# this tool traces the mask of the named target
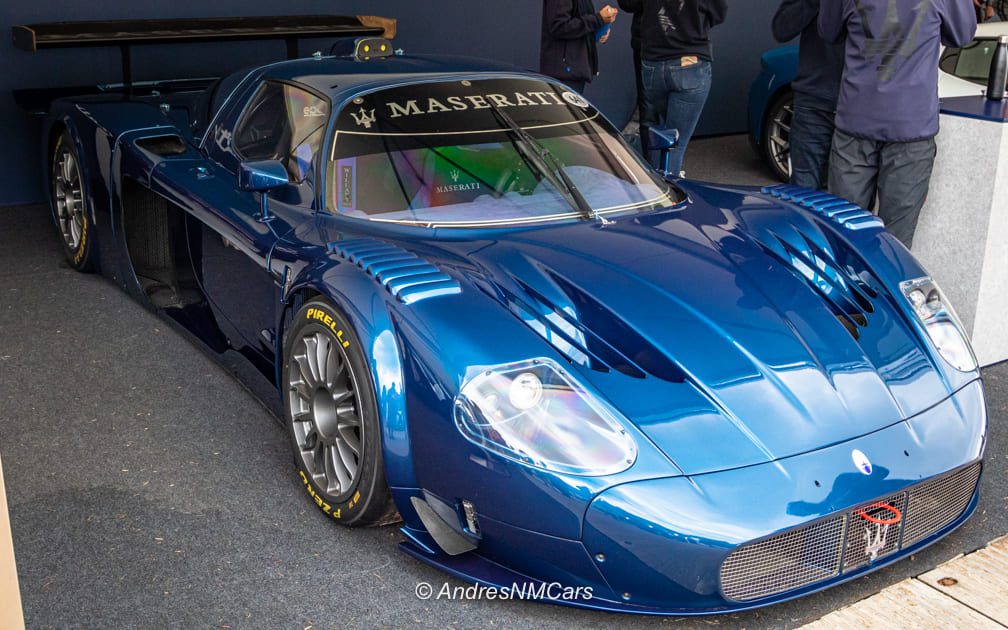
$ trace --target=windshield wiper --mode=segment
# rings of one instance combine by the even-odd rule
[[[565,172],[554,156],[533,137],[516,123],[513,118],[491,103],[492,110],[498,121],[506,125],[516,138],[517,142],[512,143],[522,156],[546,177],[575,210],[579,211],[586,219],[602,219]]]

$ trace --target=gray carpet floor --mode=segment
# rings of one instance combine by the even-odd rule
[[[413,595],[418,582],[461,584],[397,551],[398,529],[345,530],[323,517],[306,498],[293,471],[286,436],[261,405],[222,368],[159,319],[101,278],[74,273],[62,263],[56,234],[43,207],[0,208],[0,442],[27,625],[31,628],[364,628],[413,625],[442,628],[462,627],[599,628],[617,624],[640,627],[791,627],[858,600],[904,578],[921,573],[1008,532],[1008,363],[984,372],[991,417],[982,502],[974,518],[952,536],[904,562],[820,594],[748,614],[706,619],[637,618],[515,601],[420,601]],[[768,177],[740,137],[696,141],[687,160],[690,177],[761,184]]]

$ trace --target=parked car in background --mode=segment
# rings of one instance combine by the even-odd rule
[[[749,102],[749,132],[752,146],[773,170],[776,176],[784,182],[789,178],[790,127],[793,110],[793,96],[791,84],[797,74],[798,60],[798,46],[790,45],[769,51],[762,56],[762,71],[751,86]],[[943,98],[984,94],[991,61],[999,36],[1008,35],[1008,22],[980,24],[975,38],[967,47],[943,49],[940,58],[939,95]]]

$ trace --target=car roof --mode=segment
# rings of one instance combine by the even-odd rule
[[[332,56],[312,57],[275,63],[262,68],[261,79],[288,81],[300,83],[329,96],[334,104],[354,94],[381,86],[409,82],[443,79],[452,74],[478,75],[487,73],[528,74],[527,70],[508,64],[483,59],[453,56],[429,55],[417,56],[395,55],[390,57],[360,60],[350,57],[336,57]]]

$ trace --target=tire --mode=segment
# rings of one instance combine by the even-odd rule
[[[76,146],[70,134],[65,129],[59,136],[53,149],[50,167],[50,200],[53,216],[61,238],[64,254],[69,265],[78,272],[90,272],[94,270],[95,239],[90,223],[90,210],[84,182],[85,180]]]
[[[774,98],[767,110],[764,120],[761,146],[764,159],[779,180],[786,182],[790,180],[790,132],[793,114],[793,92],[789,89],[785,89]]]
[[[306,303],[294,316],[284,338],[283,395],[285,419],[289,432],[298,476],[312,500],[321,511],[343,525],[351,527],[376,526],[395,522],[398,517],[385,477],[380,426],[373,384],[362,348],[346,319],[325,300],[316,299]]]

